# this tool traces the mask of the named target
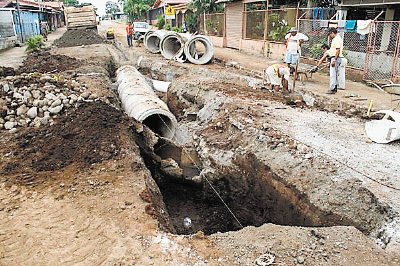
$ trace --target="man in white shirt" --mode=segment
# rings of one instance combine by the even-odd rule
[[[337,28],[330,28],[328,32],[329,36],[332,39],[330,48],[328,52],[331,59],[330,68],[330,86],[328,94],[332,94],[336,93],[338,89],[345,90],[345,72],[347,63],[347,59],[343,57],[343,40],[337,32]]]
[[[285,37],[286,41],[286,48],[285,63],[287,63],[289,67],[294,67],[298,62],[300,57],[301,51],[301,44],[306,41],[308,41],[308,37],[302,33],[298,33],[298,31],[296,28],[292,27],[289,32]]]
[[[290,70],[287,66],[279,64],[274,64],[270,66],[265,70],[265,74],[266,84],[271,85],[271,89],[275,91],[275,92],[279,92],[281,85],[284,93],[288,92],[288,83],[290,75]]]

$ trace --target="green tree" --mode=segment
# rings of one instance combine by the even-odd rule
[[[63,4],[66,6],[72,6],[77,5],[79,4],[78,0],[62,0]]]
[[[224,4],[217,4],[216,1],[218,0],[192,0],[189,5],[190,12],[187,12],[185,17],[185,21],[187,26],[188,27],[190,32],[194,32],[198,30],[199,20],[202,14],[205,13],[217,13],[224,12]]]
[[[153,3],[153,0],[125,0],[124,3],[124,12],[131,20],[138,19],[145,19],[147,11],[150,9]]]

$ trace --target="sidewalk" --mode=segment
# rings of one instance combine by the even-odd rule
[[[367,109],[371,99],[373,102],[373,106],[372,110],[392,109],[396,108],[396,111],[400,111],[399,101],[392,101],[392,99],[400,99],[400,96],[388,94],[377,89],[368,86],[360,82],[346,81],[346,90],[342,91],[338,91],[338,93],[333,95],[327,95],[329,83],[329,78],[328,74],[320,73],[316,73],[303,85],[300,81],[296,81],[296,90],[311,94],[316,96],[322,97],[328,101],[333,99],[337,99],[339,104],[347,103],[347,104],[359,106],[363,109]],[[270,65],[281,62],[264,57],[260,55],[254,55],[243,53],[233,49],[215,47],[215,57],[225,62],[234,61],[245,68],[255,70],[260,72],[267,68]]]
[[[3,50],[0,51],[0,66],[10,67],[17,68],[23,64],[23,61],[27,55],[25,51],[26,48],[25,45],[21,47],[15,47]],[[58,28],[55,32],[51,32],[48,36],[48,41],[45,42],[45,47],[50,47],[56,39],[60,38],[65,32],[66,31],[66,27],[62,27],[64,28]]]

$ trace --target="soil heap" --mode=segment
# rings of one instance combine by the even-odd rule
[[[72,164],[84,167],[115,157],[120,153],[121,142],[119,133],[121,129],[127,127],[129,120],[122,112],[100,101],[83,104],[69,113],[65,113],[58,119],[54,125],[23,132],[16,137],[17,143],[15,148],[19,151],[17,156],[18,160],[14,162],[23,167],[18,167],[19,169],[30,168],[36,172],[58,170]],[[17,167],[6,167],[3,171],[14,169]]]
[[[42,52],[30,54],[24,61],[22,66],[18,69],[18,73],[28,73],[37,72],[44,73],[49,72],[53,73],[60,72],[67,70],[71,70],[80,66],[80,60],[63,55],[53,54],[47,51],[42,51]]]
[[[85,45],[89,45],[103,43],[104,39],[94,31],[89,29],[79,29],[75,30],[69,30],[63,34],[63,36],[54,42],[56,46],[61,47],[69,47]]]

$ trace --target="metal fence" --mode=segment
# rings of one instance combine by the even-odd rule
[[[200,20],[200,32],[204,32],[206,34],[220,37],[224,36],[225,24],[225,14],[223,13],[214,13],[212,14],[205,14]],[[205,18],[205,23],[204,21]]]
[[[399,38],[400,22],[394,22],[378,21],[371,25],[371,32],[369,35],[368,48],[367,46],[364,78],[367,80],[392,80],[400,71],[397,63],[399,55]]]
[[[364,80],[392,80],[400,78],[400,64],[399,59],[400,47],[400,22],[380,21],[375,21],[371,23],[368,34],[360,34],[356,32],[350,32],[340,29],[338,30],[343,39],[344,45],[344,55],[348,61],[348,66],[362,70],[364,75]],[[309,41],[302,45],[302,56],[314,59],[319,59],[322,55],[321,46],[323,43],[330,44],[327,34],[328,25],[329,21],[319,21],[304,19],[298,20],[299,31],[306,33],[309,37]]]
[[[248,39],[261,40],[265,40],[283,42],[285,36],[291,27],[296,27],[296,17],[300,12],[295,8],[289,8],[287,9],[265,10],[260,10],[244,11],[244,20],[245,24],[244,31],[244,38]]]

